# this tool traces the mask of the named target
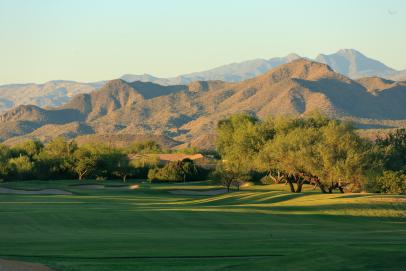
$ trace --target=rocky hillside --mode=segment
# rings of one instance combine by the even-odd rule
[[[389,127],[403,125],[406,118],[406,83],[392,81],[374,77],[355,80],[337,73],[327,65],[304,59],[299,59],[273,69],[260,76],[237,83],[218,81],[196,81],[186,85],[164,86],[148,82],[137,82],[129,83],[120,79],[107,82],[101,89],[91,93],[76,95],[68,104],[50,109],[43,109],[32,106],[21,106],[0,115],[0,136],[4,141],[17,136],[34,135],[45,125],[50,125],[40,133],[44,137],[44,130],[51,134],[54,130],[63,135],[64,126],[70,133],[83,129],[84,133],[101,135],[110,133],[126,135],[142,135],[149,134],[168,137],[185,146],[189,144],[209,147],[213,142],[213,131],[218,120],[233,113],[243,111],[252,113],[262,118],[271,115],[303,115],[316,110],[334,117],[350,119],[361,125],[370,126]],[[67,125],[74,122],[83,126]]]

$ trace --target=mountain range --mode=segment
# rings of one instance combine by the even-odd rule
[[[90,93],[104,85],[108,81],[103,81],[91,83],[83,83],[57,80],[48,82],[43,84],[18,84],[4,85],[0,86],[0,112],[22,104],[30,104],[42,107],[50,107],[59,106],[68,102],[74,95],[84,93]],[[176,77],[168,78],[161,78],[146,74],[140,75],[126,74],[119,78],[129,82],[139,81],[144,82],[150,82],[162,85],[183,85],[188,84],[194,81],[221,80],[227,82],[240,82],[257,76],[265,73],[273,68],[300,58],[300,56],[295,54],[291,54],[284,57],[280,57],[268,59],[255,59],[237,63],[233,63],[205,71],[181,75]],[[344,49],[332,54],[327,55],[321,54],[316,57],[315,61],[327,64],[335,71],[353,79],[369,76],[376,76],[397,81],[406,80],[406,70],[402,71],[397,71],[376,60],[367,57],[358,51],[351,49]]]
[[[281,65],[255,77],[238,82],[227,82],[219,80],[195,81],[187,84],[167,85],[141,81],[129,82],[119,79],[109,81],[98,90],[73,96],[66,104],[51,108],[44,108],[34,105],[21,105],[0,114],[0,137],[7,145],[29,138],[47,139],[60,135],[70,138],[86,135],[93,137],[111,135],[151,135],[157,139],[179,146],[196,146],[202,148],[209,148],[213,146],[214,130],[218,120],[236,112],[247,112],[262,118],[271,115],[286,115],[299,116],[315,111],[319,111],[332,117],[351,120],[362,127],[397,127],[406,125],[406,82],[394,81],[374,76],[354,79],[335,71],[328,65],[307,59],[300,58]]]

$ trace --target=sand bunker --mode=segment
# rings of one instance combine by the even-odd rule
[[[53,270],[44,265],[35,263],[24,262],[18,261],[4,260],[0,259],[0,271],[51,271]]]
[[[118,190],[132,190],[137,189],[139,188],[139,184],[129,185],[119,185],[113,186],[115,185],[109,186],[110,185],[104,186],[106,185],[92,184],[80,184],[76,185],[72,185],[71,187],[75,188],[86,189],[99,189]]]
[[[129,189],[133,190],[136,189],[137,189],[141,186],[139,184],[136,184],[129,186]]]
[[[222,194],[227,193],[227,190],[225,189],[218,189],[214,190],[199,191],[187,190],[176,190],[168,191],[172,194],[179,195],[198,195],[207,196],[218,195]]]
[[[32,191],[28,190],[22,190],[6,188],[1,188],[0,186],[0,193],[7,194],[13,194],[32,195],[71,195],[72,193],[67,191],[56,189],[48,189]],[[0,271],[3,271],[1,268]]]

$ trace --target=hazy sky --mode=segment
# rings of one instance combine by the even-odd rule
[[[406,69],[406,0],[282,0],[278,1],[264,0],[59,0],[0,0],[0,84],[19,82],[43,82],[54,79],[67,79],[81,81],[93,81],[116,78],[126,73],[148,73],[158,76],[173,76],[184,73],[203,70],[224,64],[255,58],[268,58],[285,55],[294,52],[306,57],[314,57],[319,53],[331,53],[343,48],[354,48],[397,69]]]

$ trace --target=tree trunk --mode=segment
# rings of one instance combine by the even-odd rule
[[[328,188],[328,193],[332,194],[331,193],[333,192],[334,188],[334,185],[332,181],[331,184]]]
[[[300,193],[302,192],[302,188],[305,181],[304,179],[300,180],[300,178],[297,183],[297,186],[296,193]]]
[[[339,183],[336,184],[337,189],[339,189],[340,193],[345,193],[344,188],[344,186]]]
[[[292,193],[295,193],[295,189],[291,179],[290,178],[289,176],[288,178],[285,179],[287,179],[287,183],[289,184],[290,189]]]
[[[127,175],[123,175],[123,181],[125,184],[127,177]]]
[[[318,180],[318,185],[322,193],[327,193],[325,186],[319,181]]]
[[[227,192],[230,192],[230,188],[232,183],[232,179],[231,181],[229,180],[227,180],[225,184],[226,184]]]
[[[296,189],[294,189],[294,193],[298,193],[300,192],[299,189],[301,190],[299,182],[299,178],[301,178],[295,175],[293,175],[293,178],[296,184]],[[293,184],[292,185],[293,187]]]

